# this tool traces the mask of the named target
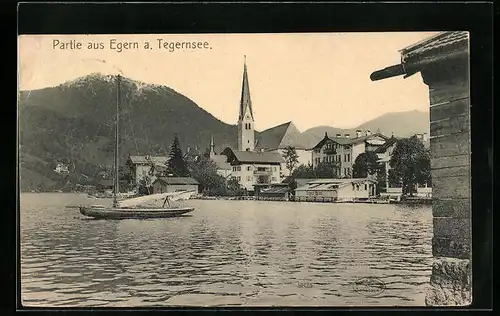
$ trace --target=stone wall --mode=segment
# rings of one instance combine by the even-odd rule
[[[431,167],[433,186],[433,210],[434,236],[432,242],[432,249],[434,260],[429,290],[426,296],[426,304],[434,306],[462,306],[472,304],[471,272],[471,217],[470,138],[470,113],[469,90],[468,58],[456,58],[452,60],[432,65],[420,71],[425,83],[429,86],[430,108],[430,127]]]

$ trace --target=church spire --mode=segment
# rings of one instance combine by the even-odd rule
[[[245,57],[243,79],[238,122],[238,151],[253,151],[255,146],[255,141],[254,120],[252,108],[247,70],[246,59],[246,54]]]
[[[216,155],[215,151],[215,147],[214,142],[213,135],[211,136],[210,151],[210,156],[211,158]]]
[[[247,112],[247,109],[250,117],[249,119],[253,120],[253,115],[252,104],[250,95],[250,91],[248,77],[246,61],[246,54],[244,57],[244,68],[242,84],[242,88],[240,104],[239,119],[240,120],[242,120]]]

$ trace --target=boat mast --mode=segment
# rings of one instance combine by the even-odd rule
[[[113,203],[113,207],[118,207],[117,196],[119,192],[119,121],[120,99],[120,91],[121,77],[119,74],[116,79],[117,79],[117,88],[116,111],[115,134],[115,146],[114,176],[115,174],[114,180]]]

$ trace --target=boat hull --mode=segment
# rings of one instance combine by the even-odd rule
[[[94,218],[99,219],[133,219],[162,218],[177,217],[190,212],[194,210],[194,207],[164,208],[132,208],[128,209],[120,208],[111,208],[89,207],[80,207],[80,213],[85,216]]]

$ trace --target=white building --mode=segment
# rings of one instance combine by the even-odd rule
[[[129,156],[126,163],[133,175],[135,184],[138,185],[143,178],[147,175],[151,177],[151,181],[154,181],[156,177],[160,175],[163,176],[165,171],[167,167],[168,157],[164,156],[154,156],[146,155],[144,156]]]
[[[285,155],[286,149],[289,146],[294,148],[297,154],[298,158],[297,166],[302,165],[307,165],[312,163],[311,152],[306,149],[307,147],[301,133],[291,121],[268,129],[260,133],[256,142],[256,151],[274,152],[280,154],[284,159]],[[284,161],[281,167],[282,171],[282,177],[287,177],[290,173],[286,167],[286,163]]]
[[[215,144],[212,136],[211,140],[209,157],[215,164],[217,168],[217,173],[226,179],[229,179],[232,173],[232,166],[228,163],[227,158],[228,157],[224,155],[220,155],[216,154],[215,149]]]
[[[231,177],[237,179],[241,186],[250,192],[254,192],[254,184],[270,184],[281,183],[281,164],[283,163],[283,159],[279,154],[271,152],[234,151],[228,147],[221,154],[227,157],[226,161],[230,164],[232,169],[231,173]]]
[[[57,163],[55,168],[54,171],[61,174],[68,173],[69,173],[69,171],[68,166],[62,163]]]
[[[350,134],[338,134],[334,137],[330,137],[326,132],[323,139],[320,141],[311,149],[312,153],[312,165],[315,169],[321,162],[332,163],[336,163],[336,168],[335,173],[338,178],[352,177],[352,168],[355,161],[359,155],[368,151],[373,151],[385,144],[388,138],[380,133],[376,133],[372,134],[369,130],[362,133],[362,130],[358,130],[353,138]]]
[[[295,189],[295,200],[298,201],[326,202],[343,202],[367,199],[376,196],[376,182],[375,180],[364,178],[366,179],[311,179],[305,184]]]
[[[393,187],[389,186],[389,170],[391,169],[390,162],[392,155],[397,143],[401,139],[394,137],[389,138],[384,145],[379,147],[375,151],[379,159],[379,163],[384,164],[385,168],[385,181],[386,185],[384,189],[385,192],[381,192],[381,196],[386,196],[398,198],[402,195],[402,187]],[[426,186],[417,186],[416,191],[416,196],[427,197],[432,197],[432,187],[428,187]],[[430,144],[429,143],[425,133],[423,134],[416,134],[415,136],[423,143],[426,148],[428,148]]]

